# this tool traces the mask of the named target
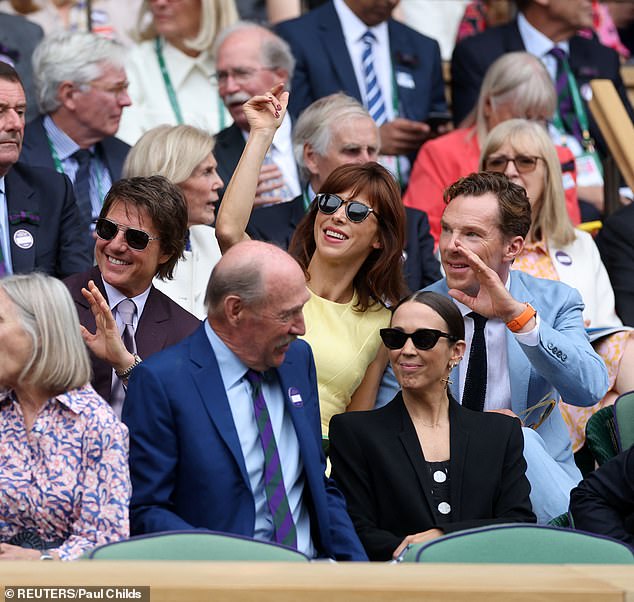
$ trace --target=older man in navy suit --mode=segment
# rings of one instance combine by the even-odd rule
[[[123,66],[124,50],[119,44],[94,34],[82,32],[61,32],[47,37],[36,48],[33,59],[34,73],[41,115],[27,124],[21,161],[33,166],[49,167],[67,175],[72,182],[84,233],[92,241],[91,223],[98,216],[105,196],[111,185],[121,177],[122,168],[130,146],[115,137],[124,108],[131,104],[127,91],[127,79]]]
[[[0,61],[0,275],[15,273],[26,273],[36,270],[42,271],[57,277],[63,277],[87,268],[91,258],[88,245],[81,235],[78,213],[68,178],[49,169],[33,168],[17,162],[22,148],[26,102],[24,89],[16,71],[6,63]]]
[[[296,339],[305,332],[302,310],[309,297],[302,269],[287,253],[268,243],[248,240],[231,248],[214,268],[207,291],[208,319],[192,336],[138,366],[131,376],[123,416],[131,435],[130,463],[134,494],[131,503],[131,529],[133,533],[199,528],[237,534],[291,546],[311,557],[327,557],[342,560],[363,560],[367,558],[355,533],[341,494],[325,475],[315,368],[309,345]]]
[[[342,91],[362,102],[380,127],[382,154],[392,156],[413,156],[432,131],[425,121],[431,112],[446,112],[440,52],[437,42],[392,19],[391,14],[399,0],[332,0],[299,18],[279,24],[276,28],[277,33],[289,43],[297,62],[291,84],[289,110],[294,117],[318,98]],[[401,161],[393,170],[404,179],[403,166]]]

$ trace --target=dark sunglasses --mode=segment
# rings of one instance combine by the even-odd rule
[[[496,156],[488,157],[484,163],[485,170],[495,172],[504,173],[509,162],[513,163],[520,174],[529,173],[533,172],[536,168],[538,160],[544,160],[540,157],[534,156],[517,155],[516,157]]]
[[[362,223],[372,212],[378,220],[378,216],[373,209],[360,201],[350,200],[345,200],[336,195],[327,193],[323,193],[316,196],[316,200],[319,211],[327,215],[332,215],[340,208],[342,204],[345,206],[345,213],[348,220],[355,223]]]
[[[123,232],[127,245],[134,250],[144,250],[152,240],[159,240],[159,237],[152,237],[145,231],[121,225],[115,222],[105,218],[97,218],[95,230],[98,237],[104,240],[109,241],[113,240],[116,236],[119,230]]]
[[[384,328],[380,330],[380,336],[386,347],[393,350],[402,349],[410,337],[415,347],[420,350],[428,350],[434,347],[441,337],[446,338],[453,342],[460,340],[456,337],[434,329],[418,329],[412,333],[407,333],[401,330],[393,328]]]

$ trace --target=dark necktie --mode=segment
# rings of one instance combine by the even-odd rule
[[[568,74],[570,69],[566,53],[562,48],[554,47],[548,53],[555,58],[557,63],[557,67],[555,79],[555,87],[557,95],[558,110],[560,118],[567,133],[572,135],[582,143],[583,137],[580,125],[574,109],[572,96]]]
[[[78,162],[78,168],[75,176],[74,191],[82,225],[90,224],[92,220],[92,206],[90,196],[90,169],[92,157],[92,153],[87,149],[80,149],[71,156]]]
[[[116,307],[117,314],[124,326],[121,334],[122,340],[126,348],[130,353],[135,354],[136,350],[135,333],[133,325],[133,321],[136,310],[136,304],[130,299],[123,299]],[[111,405],[120,418],[121,412],[125,396],[125,391],[122,380],[117,376],[115,376],[115,382],[112,388],[110,400]]]
[[[474,312],[466,314],[473,319],[474,325],[474,332],[472,340],[466,377],[462,400],[462,405],[470,409],[483,412],[486,393],[487,381],[487,363],[485,333],[484,330],[488,318]]]
[[[253,401],[256,421],[264,456],[264,486],[270,512],[272,516],[274,532],[274,540],[278,543],[295,548],[297,547],[297,538],[296,529],[288,501],[282,473],[281,464],[270,417],[262,389],[263,374],[250,369],[245,374],[253,389]]]

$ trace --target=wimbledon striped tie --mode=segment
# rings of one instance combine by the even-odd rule
[[[0,278],[1,278],[7,275],[7,271],[3,253],[2,244],[0,244]],[[5,194],[3,190],[0,190],[0,211],[5,203],[1,202]],[[3,235],[2,225],[0,225],[0,241]]]
[[[264,455],[264,484],[268,505],[273,519],[274,537],[275,542],[294,548],[298,547],[296,529],[290,509],[284,484],[280,460],[270,417],[262,391],[263,374],[249,369],[245,375],[252,387],[255,416]]]
[[[557,68],[555,80],[555,87],[558,99],[558,111],[562,122],[565,128],[567,133],[571,134],[582,143],[583,136],[579,122],[574,109],[568,74],[570,67],[567,65],[568,61],[566,51],[559,47],[553,47],[549,52],[556,60],[557,64]]]
[[[366,101],[368,111],[378,127],[386,122],[387,118],[385,105],[374,67],[373,56],[373,45],[376,41],[374,34],[368,30],[363,34],[362,40],[365,44],[362,55],[362,64],[366,90]]]

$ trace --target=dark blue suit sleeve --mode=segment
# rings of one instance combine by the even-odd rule
[[[570,509],[575,524],[575,528],[611,537],[622,541],[634,548],[634,534],[632,522],[634,518],[634,446],[612,459],[590,474],[571,492]],[[629,530],[625,523],[629,519]]]
[[[92,266],[94,244],[91,244],[92,236],[87,236],[81,225],[78,210],[70,180],[64,174],[63,179],[63,204],[59,228],[59,235],[58,254],[56,262],[56,277],[63,278],[87,270]]]
[[[130,435],[130,468],[133,491],[130,507],[131,534],[134,535],[167,530],[185,530],[194,528],[174,512],[173,494],[175,486],[177,466],[179,459],[179,444],[168,397],[160,380],[155,373],[142,363],[134,370],[130,380],[124,405],[122,419],[129,429]]]

